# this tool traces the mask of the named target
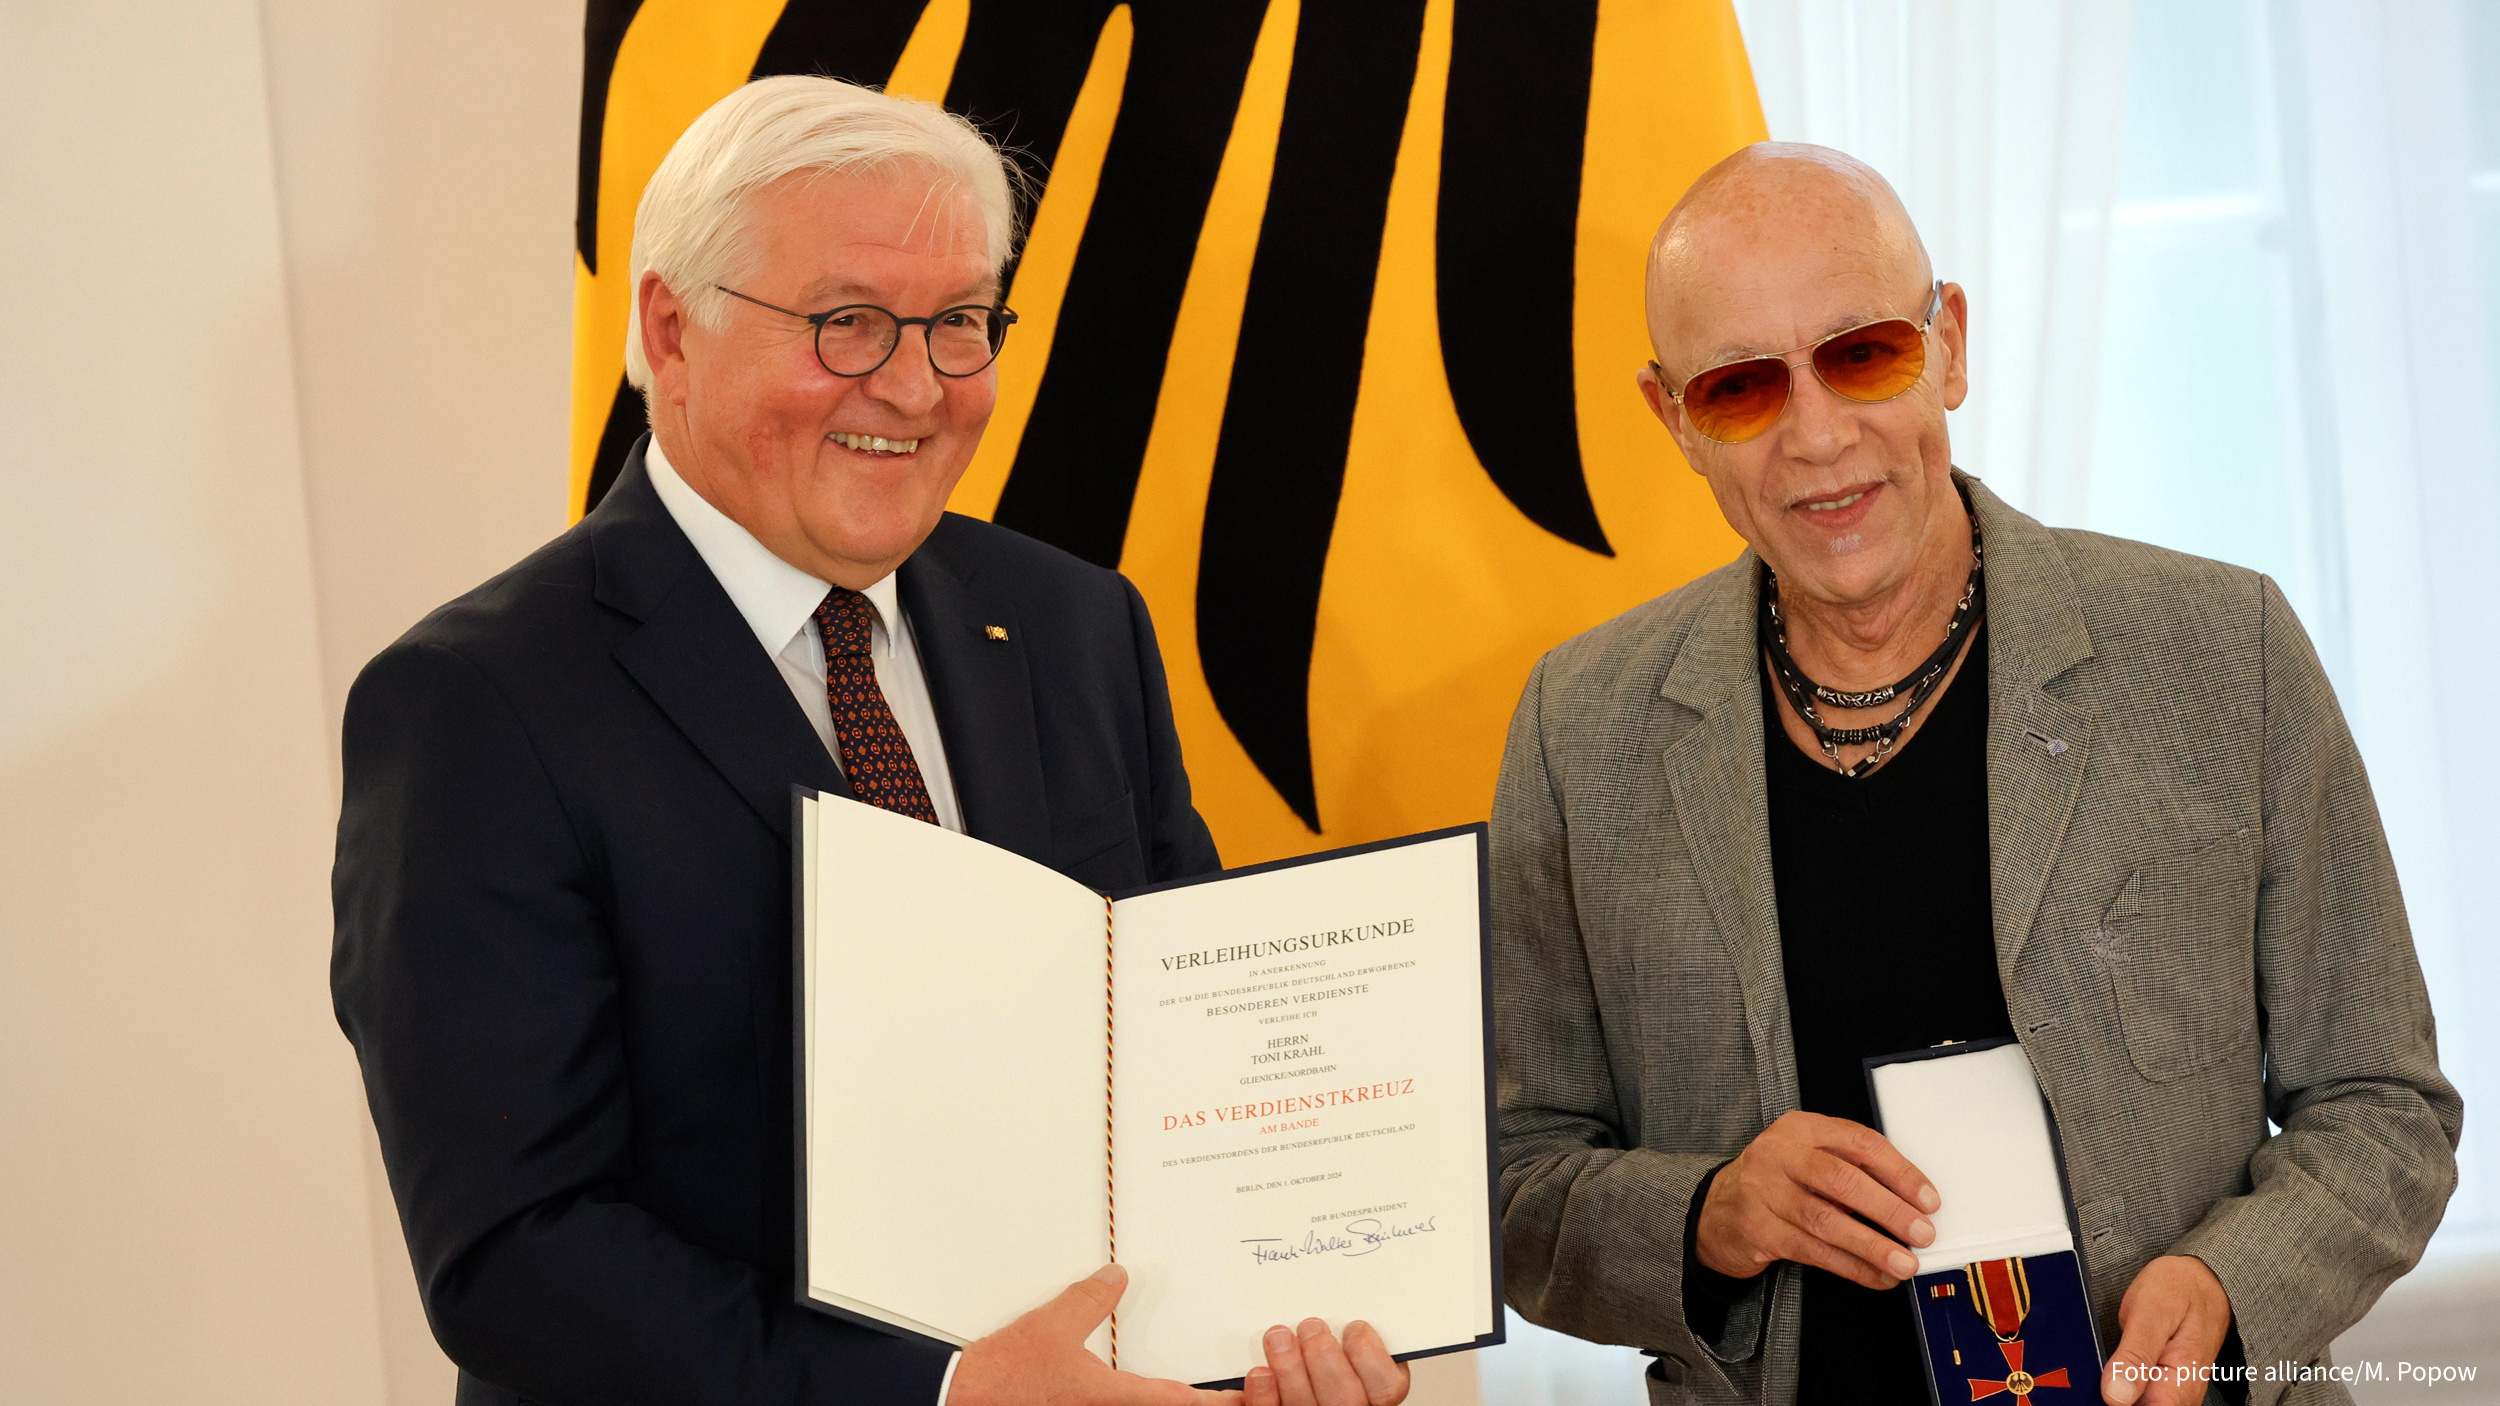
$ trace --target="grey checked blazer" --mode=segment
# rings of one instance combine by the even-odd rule
[[[1967,478],[1987,549],[1990,865],[1998,968],[2012,1019],[2058,1119],[2104,1348],[2115,1349],[2119,1297],[2152,1256],[2196,1254],[2227,1287],[2250,1362],[2313,1362],[2420,1254],[2453,1188],[2462,1102],[2437,1069],[2433,1025],[2387,847],[2360,760],[2318,659],[2276,585],[2255,573],[2119,539],[2042,527]],[[1694,1184],[1799,1101],[1769,851],[1754,627],[1758,560],[1752,554],[1558,647],[1536,665],[1510,731],[1491,828],[1505,1278],[1508,1301],[1532,1321],[1587,1338],[1655,1350],[1654,1401],[1789,1403],[1795,1395],[1799,1271],[1781,1265],[1708,1344],[1688,1332],[1681,1302],[1682,1233]],[[1834,836],[1838,881],[1918,883],[1914,836]],[[2347,1401],[2343,1388],[2258,1383],[2252,1403]]]

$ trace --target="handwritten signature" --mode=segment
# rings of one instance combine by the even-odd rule
[[[1282,1263],[1315,1256],[1361,1257],[1387,1247],[1401,1239],[1437,1231],[1437,1215],[1419,1221],[1391,1223],[1372,1218],[1352,1221],[1328,1231],[1307,1231],[1300,1242],[1288,1242],[1280,1237],[1245,1240],[1256,1262],[1262,1264]]]

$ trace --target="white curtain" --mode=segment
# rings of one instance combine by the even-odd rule
[[[2490,583],[2500,528],[2500,6],[2464,0],[1735,0],[1771,134],[1849,150],[1891,178],[1920,226],[1941,277],[1964,284],[1972,301],[1973,394],[1950,421],[1957,461],[2043,521],[2128,536],[2265,570],[2282,583],[2319,647],[2368,763],[2439,1022],[2442,1064],[2469,1102],[2459,1190],[2430,1253],[2454,1261],[2500,1248],[2500,1141],[2483,1128],[2500,1094],[2500,963],[2487,887],[2500,821],[2480,716],[2500,703],[2500,644]],[[1479,1355],[1484,1401],[1519,1405],[1641,1403],[1637,1356],[1540,1331],[1514,1316],[1512,1345]]]
[[[1995,464],[1990,483],[2019,503],[2063,503],[2083,477],[2097,358],[2098,313],[2119,144],[2117,116],[2125,89],[2129,8],[2123,0],[2012,4],[1965,0],[1818,3],[1808,0],[1737,0],[1769,129],[1777,139],[1813,141],[1851,152],[1883,172],[1908,203],[1941,276],[1971,289],[1977,326],[1972,395],[1951,426],[1957,455],[1967,467]]]
[[[1899,186],[1943,275],[1971,290],[1974,392],[1951,422],[1957,460],[2044,521],[2134,537],[2264,570],[2282,582],[2323,654],[2370,768],[2440,1025],[2443,1064],[2469,1097],[2500,1096],[2500,1049],[2483,1014],[2500,998],[2489,906],[2476,901],[2500,827],[2481,769],[2480,715],[2500,676],[2487,577],[2500,535],[2495,299],[2500,297],[2500,12],[2471,0],[2170,0],[2131,6],[2119,0],[1737,0],[1773,135],[1830,144],[1866,158]],[[2470,1118],[2462,1184],[2441,1232],[2442,1251],[2500,1240],[2500,1165]]]

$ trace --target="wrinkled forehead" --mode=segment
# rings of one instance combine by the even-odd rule
[[[978,199],[959,179],[917,163],[864,172],[798,171],[780,178],[756,193],[746,211],[748,232],[765,260],[811,276],[805,291],[815,297],[872,293],[898,276],[918,278],[947,271],[966,293],[995,290],[988,226]]]
[[[978,198],[960,178],[927,162],[905,160],[861,170],[800,169],[778,178],[760,191],[761,202],[803,220],[833,213],[845,227],[918,252],[979,252],[986,248],[990,234]]]
[[[1663,367],[1686,373],[1731,360],[1786,353],[1843,330],[1881,319],[1921,315],[1929,293],[1923,262],[1899,249],[1862,241],[1796,237],[1792,230],[1708,231],[1725,237],[1700,237],[1664,250],[1652,266],[1648,300],[1651,335]]]

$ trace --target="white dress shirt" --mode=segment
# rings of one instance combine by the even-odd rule
[[[840,752],[830,709],[823,642],[812,617],[831,589],[830,584],[785,562],[683,481],[653,438],[645,450],[645,466],[658,497],[741,613],[839,768]],[[940,824],[957,834],[965,831],[926,677],[908,616],[901,608],[893,573],[863,590],[872,608],[870,652],[877,683],[912,751]]]
[[[840,751],[831,715],[823,642],[812,617],[832,587],[786,562],[686,484],[669,463],[655,436],[645,448],[645,468],[663,505],[694,546],[774,663],[839,769]],[[872,607],[870,652],[877,682],[912,751],[941,825],[959,834],[964,828],[930,693],[908,616],[901,608],[893,573],[863,590]],[[943,1406],[961,1355],[950,1356],[936,1402]]]

